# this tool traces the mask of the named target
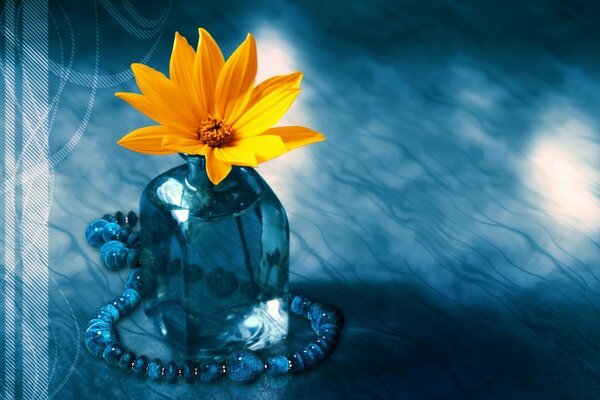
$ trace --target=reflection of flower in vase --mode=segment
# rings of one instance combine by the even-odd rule
[[[224,270],[222,267],[217,267],[210,271],[206,276],[207,285],[209,292],[213,295],[217,297],[226,297],[232,294],[238,287],[238,282],[235,274],[229,271]]]

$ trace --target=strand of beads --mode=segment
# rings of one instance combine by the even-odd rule
[[[108,365],[120,368],[138,377],[146,377],[154,381],[165,381],[173,384],[181,377],[188,383],[201,382],[208,383],[217,381],[226,375],[232,381],[243,384],[253,382],[264,372],[273,375],[281,375],[309,370],[321,362],[334,351],[339,340],[343,323],[343,316],[335,306],[321,304],[303,295],[290,295],[290,308],[293,313],[308,319],[316,336],[304,347],[288,355],[280,355],[272,356],[263,361],[257,353],[249,350],[238,350],[231,353],[222,363],[186,360],[180,368],[174,360],[164,363],[159,359],[148,360],[146,356],[138,356],[120,346],[115,324],[134,310],[141,302],[142,276],[139,253],[139,233],[132,230],[136,226],[137,216],[132,210],[126,215],[118,211],[114,216],[106,215],[88,225],[85,233],[86,239],[91,246],[99,248],[103,265],[112,270],[118,270],[129,266],[133,269],[126,282],[126,288],[122,295],[101,307],[88,323],[84,338],[85,346],[92,355],[103,358]]]

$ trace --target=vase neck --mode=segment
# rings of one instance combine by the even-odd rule
[[[181,154],[182,158],[186,159],[188,166],[188,173],[186,179],[188,184],[192,187],[198,189],[202,188],[206,188],[213,183],[211,183],[206,172],[206,162],[204,156],[196,155],[191,155]]]

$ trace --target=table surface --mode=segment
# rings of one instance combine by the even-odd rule
[[[50,220],[50,395],[63,399],[238,399],[591,399],[600,397],[600,201],[600,117],[600,8],[596,5],[569,6],[559,1],[507,2],[357,2],[309,1],[295,2],[226,0],[221,2],[98,2],[96,22],[93,3],[66,1],[51,4],[50,55],[55,65],[50,90],[58,96],[50,139],[50,152],[56,152],[71,139],[77,144],[53,169],[53,199]],[[243,388],[226,381],[212,385],[160,385],[138,380],[109,368],[86,352],[81,339],[85,323],[94,310],[121,291],[127,274],[106,272],[82,236],[87,223],[108,211],[137,209],[140,192],[151,178],[181,163],[177,156],[154,157],[131,152],[114,143],[126,133],[150,121],[112,95],[118,91],[137,91],[128,66],[140,60],[166,73],[174,30],[196,43],[196,26],[206,27],[229,55],[249,31],[255,35],[259,54],[259,78],[299,70],[304,72],[303,91],[283,123],[308,126],[325,134],[327,140],[265,163],[258,168],[287,209],[291,231],[291,288],[342,308],[347,321],[338,350],[326,363],[302,376],[261,379]],[[168,349],[140,310],[118,327],[125,343],[136,351],[170,357]],[[294,320],[292,328],[301,330],[303,322]]]

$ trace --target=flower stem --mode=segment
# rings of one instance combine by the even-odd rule
[[[241,219],[239,215],[235,217],[235,218],[242,245],[244,256],[244,260],[246,268],[248,272],[251,284],[255,286],[255,279],[254,281],[253,271],[251,263],[247,243],[243,231],[243,224]]]

